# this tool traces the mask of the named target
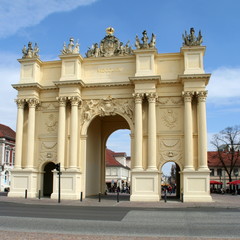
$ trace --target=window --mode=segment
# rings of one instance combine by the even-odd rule
[[[110,168],[106,168],[106,176],[112,175],[111,174]]]
[[[220,176],[221,178],[222,174],[222,169],[217,169],[217,176]]]
[[[9,153],[11,153],[7,150],[6,149],[5,156],[5,163],[8,164],[9,164]]]
[[[210,169],[211,173],[210,171],[210,176],[214,176],[214,169]]]
[[[12,152],[12,165],[16,164],[15,163],[15,152]]]
[[[238,169],[239,168],[234,168],[233,173],[235,177],[238,177],[239,174]]]

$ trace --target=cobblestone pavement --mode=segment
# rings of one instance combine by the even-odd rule
[[[107,198],[103,198],[100,203],[97,198],[89,198],[82,201],[78,200],[63,200],[59,204],[56,199],[49,199],[45,198],[39,199],[12,198],[5,196],[0,196],[0,202],[11,202],[27,204],[53,205],[60,204],[64,205],[81,206],[104,206],[127,207],[160,208],[184,208],[195,207],[199,208],[203,207],[226,208],[240,208],[240,195],[227,195],[213,194],[212,196],[213,202],[207,203],[184,203],[177,201],[172,200],[165,202],[162,200],[158,202],[137,202],[123,201],[117,202],[112,195],[111,199]],[[50,233],[42,233],[34,232],[36,233],[28,232],[0,231],[0,239],[3,240],[57,240],[127,240],[125,239],[133,240],[194,240],[222,240],[220,239],[229,240],[240,240],[240,238],[214,238],[192,237],[140,237],[120,236],[116,236],[104,235],[106,236],[80,235],[54,234]]]
[[[60,234],[38,233],[12,232],[4,231],[0,231],[0,239],[3,240],[216,240],[216,238],[212,238],[192,237],[144,237],[116,236],[107,236],[81,235],[70,235]],[[225,238],[223,239],[226,240],[239,240],[239,238]],[[224,240],[220,238],[219,238],[217,239],[220,240]]]

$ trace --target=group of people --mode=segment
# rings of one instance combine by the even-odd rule
[[[108,192],[111,193],[126,193],[130,194],[130,186],[125,185],[120,188],[120,186],[112,185],[112,186],[107,188],[106,193]]]

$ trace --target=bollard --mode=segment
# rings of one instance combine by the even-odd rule
[[[80,195],[80,200],[82,203],[83,197],[83,192],[81,192]]]
[[[99,192],[99,202],[101,202],[101,192]]]
[[[117,202],[119,202],[119,192],[117,192]]]
[[[25,199],[27,199],[27,188],[25,191]]]
[[[40,200],[41,196],[41,190],[39,190],[39,194],[38,197]]]
[[[166,204],[167,201],[167,196],[166,191],[165,189],[164,196],[164,200]]]

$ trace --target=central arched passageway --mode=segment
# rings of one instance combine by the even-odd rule
[[[87,131],[87,140],[86,163],[86,197],[96,195],[100,193],[105,193],[106,189],[106,166],[105,162],[106,156],[106,146],[107,140],[112,133],[117,130],[122,129],[130,129],[128,122],[120,115],[116,115],[112,116],[106,116],[102,117],[98,116],[93,119],[90,124]]]

